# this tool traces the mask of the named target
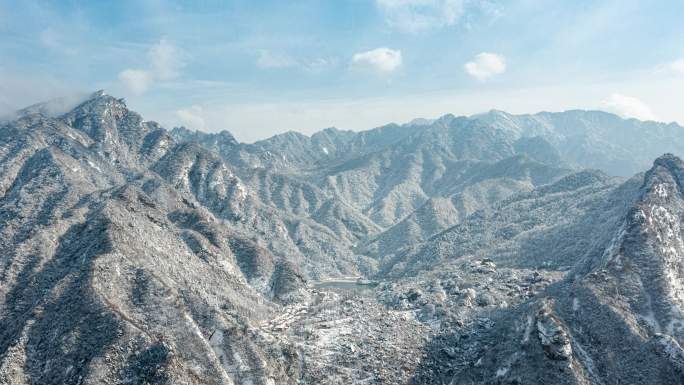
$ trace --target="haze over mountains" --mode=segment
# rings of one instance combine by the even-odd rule
[[[598,111],[573,111],[514,116],[498,110],[469,117],[444,116],[433,121],[421,120],[356,132],[328,128],[309,137],[292,131],[250,144],[239,143],[229,132],[202,133],[180,127],[168,130],[130,110],[122,100],[98,91],[67,113],[56,114],[44,105],[30,106],[0,128],[0,384],[354,384],[474,384],[507,383],[603,384],[680,383],[684,382],[684,242],[682,238],[684,162],[684,128],[674,123],[643,122]],[[352,277],[373,281],[352,289],[324,285]]]

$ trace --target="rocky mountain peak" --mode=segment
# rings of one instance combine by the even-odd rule
[[[144,162],[159,158],[166,150],[172,141],[161,126],[155,122],[143,120],[142,116],[136,112],[129,110],[124,99],[111,96],[100,90],[92,94],[72,109],[56,118],[62,123],[76,130],[80,131],[92,139],[92,147],[102,156],[115,164],[131,169],[138,168],[140,162]]]
[[[680,158],[671,153],[667,153],[654,160],[653,167],[650,172],[651,173],[658,169],[662,169],[666,170],[674,175],[680,175],[684,169],[684,161]]]
[[[138,114],[128,110],[124,99],[118,99],[108,95],[101,91],[97,91],[84,101],[73,109],[60,117],[65,123],[88,134],[91,138],[97,141],[109,141],[118,136],[118,126],[127,125],[129,129],[134,126],[141,127],[142,119]]]
[[[652,167],[644,176],[640,196],[626,215],[624,222],[606,248],[604,254],[605,266],[591,276],[595,279],[606,274],[614,279],[608,286],[622,295],[616,299],[626,302],[652,332],[665,333],[680,339],[684,336],[684,271],[684,238],[681,225],[684,220],[684,199],[681,188],[681,181],[684,174],[684,162],[675,155],[668,153],[657,158]]]
[[[128,111],[125,100],[124,98],[116,98],[108,94],[103,90],[99,90],[92,93],[81,103],[74,108],[72,112],[88,113],[101,112],[108,108],[114,108],[118,112],[122,113]]]
[[[170,135],[179,142],[197,142],[213,150],[217,150],[220,154],[222,149],[232,148],[239,145],[239,143],[235,137],[228,131],[224,130],[214,133],[207,133],[195,130],[191,130],[183,126],[175,127],[170,131]]]
[[[682,181],[684,178],[684,162],[678,157],[670,153],[666,153],[655,160],[651,169],[645,173],[643,187],[644,191],[643,202],[646,204],[657,204],[664,206],[678,205],[680,202],[684,204],[684,199],[682,187]]]
[[[238,142],[235,138],[230,132],[226,130],[221,130],[217,135],[223,143],[236,145],[239,143]]]

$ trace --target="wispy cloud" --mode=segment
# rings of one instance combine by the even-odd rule
[[[642,120],[656,120],[656,117],[649,106],[637,98],[617,93],[616,92],[602,102],[603,107],[610,111],[618,114],[623,117],[634,118]]]
[[[382,47],[367,51],[354,54],[352,58],[352,63],[353,67],[358,68],[368,69],[382,73],[391,73],[400,67],[402,63],[402,58],[401,51]]]
[[[284,68],[293,67],[298,65],[297,61],[289,55],[281,53],[278,53],[266,50],[260,50],[256,63],[258,67],[263,69]]]
[[[119,73],[119,79],[126,89],[131,92],[135,94],[142,94],[148,90],[153,80],[151,75],[149,71],[145,70],[135,69],[127,69]]]
[[[128,68],[119,73],[119,79],[125,88],[130,92],[137,94],[141,94],[145,92],[157,81],[165,81],[172,80],[178,77],[181,69],[185,66],[185,53],[163,38],[156,44],[150,48],[147,55],[148,59],[148,64],[147,68],[141,69]]]
[[[194,105],[188,108],[175,111],[176,116],[182,125],[189,128],[199,130],[206,130],[206,122],[204,116],[204,111],[202,107],[197,105]]]
[[[320,73],[334,66],[337,61],[337,59],[333,57],[296,58],[286,53],[270,51],[271,50],[260,50],[256,62],[257,67],[264,70],[294,68],[300,69],[310,73]]]
[[[74,82],[66,82],[59,78],[37,74],[29,77],[26,77],[13,72],[9,72],[0,67],[0,121],[6,120],[14,117],[16,111],[38,102],[42,102],[59,98],[66,107],[62,110],[53,112],[62,112],[72,105],[72,101],[79,101],[83,96],[82,85]]]
[[[148,53],[148,57],[150,61],[151,69],[154,73],[155,77],[160,80],[169,80],[175,78],[179,75],[179,71],[185,66],[185,54],[175,46],[163,38],[159,43],[152,47]]]
[[[673,71],[679,74],[684,75],[684,58],[682,58],[669,63],[668,68]]]
[[[475,57],[472,61],[468,62],[463,66],[467,74],[478,80],[483,81],[487,80],[506,71],[507,67],[505,59],[502,55],[493,53],[484,52],[475,56]]]
[[[391,27],[405,32],[414,33],[421,32],[454,24],[460,19],[464,12],[464,0],[376,0],[376,6],[381,11],[385,18],[386,23]]]
[[[322,57],[306,61],[300,65],[308,72],[313,73],[320,73],[327,69],[333,68],[337,63],[337,58],[333,57],[322,58]]]

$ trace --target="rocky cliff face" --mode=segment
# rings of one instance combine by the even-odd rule
[[[241,144],[227,132],[204,134],[180,128],[169,131],[129,110],[124,101],[98,91],[71,110],[55,117],[39,105],[20,111],[16,120],[0,126],[0,384],[303,384],[307,383],[454,384],[517,383],[599,384],[682,383],[684,374],[684,242],[682,238],[684,163],[674,155],[659,156],[649,171],[626,180],[581,166],[601,167],[613,175],[636,169],[655,151],[680,148],[682,127],[629,120],[596,111],[516,116],[498,112],[467,118],[448,115],[436,120],[390,125],[358,133],[329,128],[310,137],[290,132],[252,144]],[[634,137],[612,138],[622,128]],[[643,136],[645,146],[633,146]]]
[[[583,256],[563,279],[547,287],[543,292],[518,306],[491,314],[494,326],[479,337],[485,347],[472,357],[481,363],[464,368],[453,376],[454,383],[533,383],[543,381],[562,384],[679,383],[684,379],[681,367],[682,348],[680,287],[681,281],[681,248],[682,194],[678,181],[684,170],[684,163],[678,158],[668,154],[657,159],[638,184],[628,183],[620,188],[628,188],[631,203],[621,214],[614,217],[609,237],[596,238],[597,245],[584,250]],[[442,371],[440,375],[422,377],[421,383],[430,383],[443,374],[443,369],[433,366],[429,369]]]

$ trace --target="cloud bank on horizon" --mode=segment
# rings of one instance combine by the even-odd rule
[[[35,1],[0,3],[0,117],[38,101],[100,89],[125,97],[133,108],[167,126],[180,125],[210,131],[229,129],[239,140],[252,141],[289,129],[309,133],[328,126],[350,129],[366,129],[392,121],[401,122],[420,117],[434,117],[447,113],[468,115],[496,108],[516,113],[579,108],[608,110],[630,118],[684,122],[684,111],[678,101],[684,99],[684,28],[677,15],[684,14],[684,3],[677,1],[616,0],[559,2],[546,0],[359,0],[344,2],[323,2],[312,0],[290,3],[273,0],[212,2],[163,1],[79,2],[72,3]]]

